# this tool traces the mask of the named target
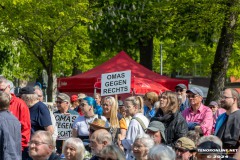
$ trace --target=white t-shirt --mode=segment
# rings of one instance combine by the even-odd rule
[[[96,117],[97,119],[98,117],[98,115],[94,115],[94,117],[86,118],[88,117],[82,116],[78,116],[78,118],[76,118],[73,124],[73,127],[72,128],[77,130],[78,136],[88,136],[89,134],[89,123],[92,123]],[[105,121],[107,121],[106,117],[102,116],[101,115],[101,119]]]
[[[127,160],[131,160],[135,159],[135,158],[132,152],[132,145],[135,140],[135,138],[139,135],[144,134],[145,132],[142,127],[140,123],[135,119],[133,118],[137,117],[142,120],[143,124],[144,122],[145,127],[148,127],[149,123],[149,121],[147,117],[145,117],[142,113],[139,113],[135,114],[130,122],[126,136],[126,137],[122,142],[123,147],[127,150],[126,153],[126,158]]]

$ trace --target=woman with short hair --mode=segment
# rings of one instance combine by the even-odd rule
[[[64,152],[65,160],[82,160],[84,159],[85,149],[84,145],[81,139],[77,138],[68,138],[65,142],[63,146],[63,152],[62,150],[63,154]]]
[[[154,146],[154,142],[152,138],[149,135],[145,134],[141,134],[143,135],[138,135],[135,140],[132,147],[133,153],[135,157],[136,160],[147,160],[148,158],[148,154],[150,149]]]
[[[100,154],[99,159],[104,159],[109,160],[107,159],[116,160],[125,160],[125,157],[123,151],[120,149],[115,145],[109,145],[105,147],[104,147]]]
[[[144,95],[143,100],[144,98],[144,114],[149,120],[153,117],[155,116],[156,111],[155,107],[155,103],[158,101],[158,97],[157,93],[153,92],[148,92]]]
[[[148,159],[151,160],[175,160],[176,158],[176,154],[174,150],[170,147],[162,144],[158,145],[157,145],[150,149],[148,156]]]
[[[160,97],[160,107],[157,112],[156,115],[150,120],[152,121],[156,120],[161,122],[164,124],[165,128],[166,142],[165,144],[169,145],[173,147],[174,147],[175,142],[180,138],[186,135],[188,131],[188,128],[186,120],[183,118],[179,111],[179,105],[177,95],[175,92],[170,91],[166,91],[162,93]]]

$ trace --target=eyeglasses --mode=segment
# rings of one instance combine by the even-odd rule
[[[159,99],[167,99],[169,97],[165,96],[160,96]]]
[[[221,95],[221,99],[225,99],[223,100],[230,98],[234,98],[234,97],[222,96]]]
[[[55,101],[56,104],[61,104],[66,101]]]
[[[49,143],[41,142],[33,141],[29,141],[28,144],[29,145],[33,144],[37,146],[44,144],[48,144]]]
[[[195,98],[199,96],[199,95],[194,94],[196,95],[193,94],[191,95],[187,95],[188,98]]]
[[[103,102],[102,106],[110,106],[108,104],[104,103]]]
[[[43,97],[43,95],[38,95],[38,97]]]
[[[218,108],[215,106],[209,106],[209,108]]]
[[[175,151],[182,152],[182,153],[185,152],[190,151],[187,149],[176,147],[175,147]]]
[[[183,92],[183,89],[177,89],[174,91],[179,92]]]
[[[138,150],[143,147],[144,147],[146,146],[134,145],[131,147],[134,149],[138,149]]]
[[[7,88],[8,87],[7,85],[4,89],[0,89],[1,92],[4,92]]]
[[[87,103],[82,103],[81,102],[80,107],[84,107],[86,104]]]

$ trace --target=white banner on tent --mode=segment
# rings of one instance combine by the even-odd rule
[[[125,93],[130,93],[131,89],[131,71],[123,71],[119,72],[115,72],[103,74],[101,76],[101,95],[104,96],[109,95],[113,95]]]

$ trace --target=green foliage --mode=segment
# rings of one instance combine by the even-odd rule
[[[93,24],[89,26],[90,36],[92,40],[91,47],[97,56],[102,51],[108,50],[117,52],[123,50],[127,51],[130,55],[134,55],[138,50],[138,44],[139,40],[144,41],[156,35],[162,34],[164,33],[160,31],[168,31],[162,29],[166,26],[163,22],[166,20],[163,20],[163,12],[166,6],[166,1],[149,0],[141,1],[135,0],[127,1],[123,1],[111,0],[103,3],[103,1],[98,1],[97,5],[98,9],[95,8]]]
[[[80,0],[51,1],[45,0],[40,1],[34,0],[26,0],[19,1],[3,0],[0,9],[1,13],[0,18],[4,26],[5,30],[0,30],[1,34],[5,36],[5,38],[9,38],[18,43],[14,46],[19,53],[19,65],[14,72],[26,73],[29,77],[35,77],[37,76],[34,71],[41,69],[51,70],[59,75],[71,75],[71,70],[73,67],[73,60],[79,69],[86,70],[92,67],[92,61],[87,64],[81,62],[86,61],[87,57],[91,57],[89,53],[89,40],[87,30],[87,24],[90,23],[89,17],[90,13],[88,6],[88,1]]]

